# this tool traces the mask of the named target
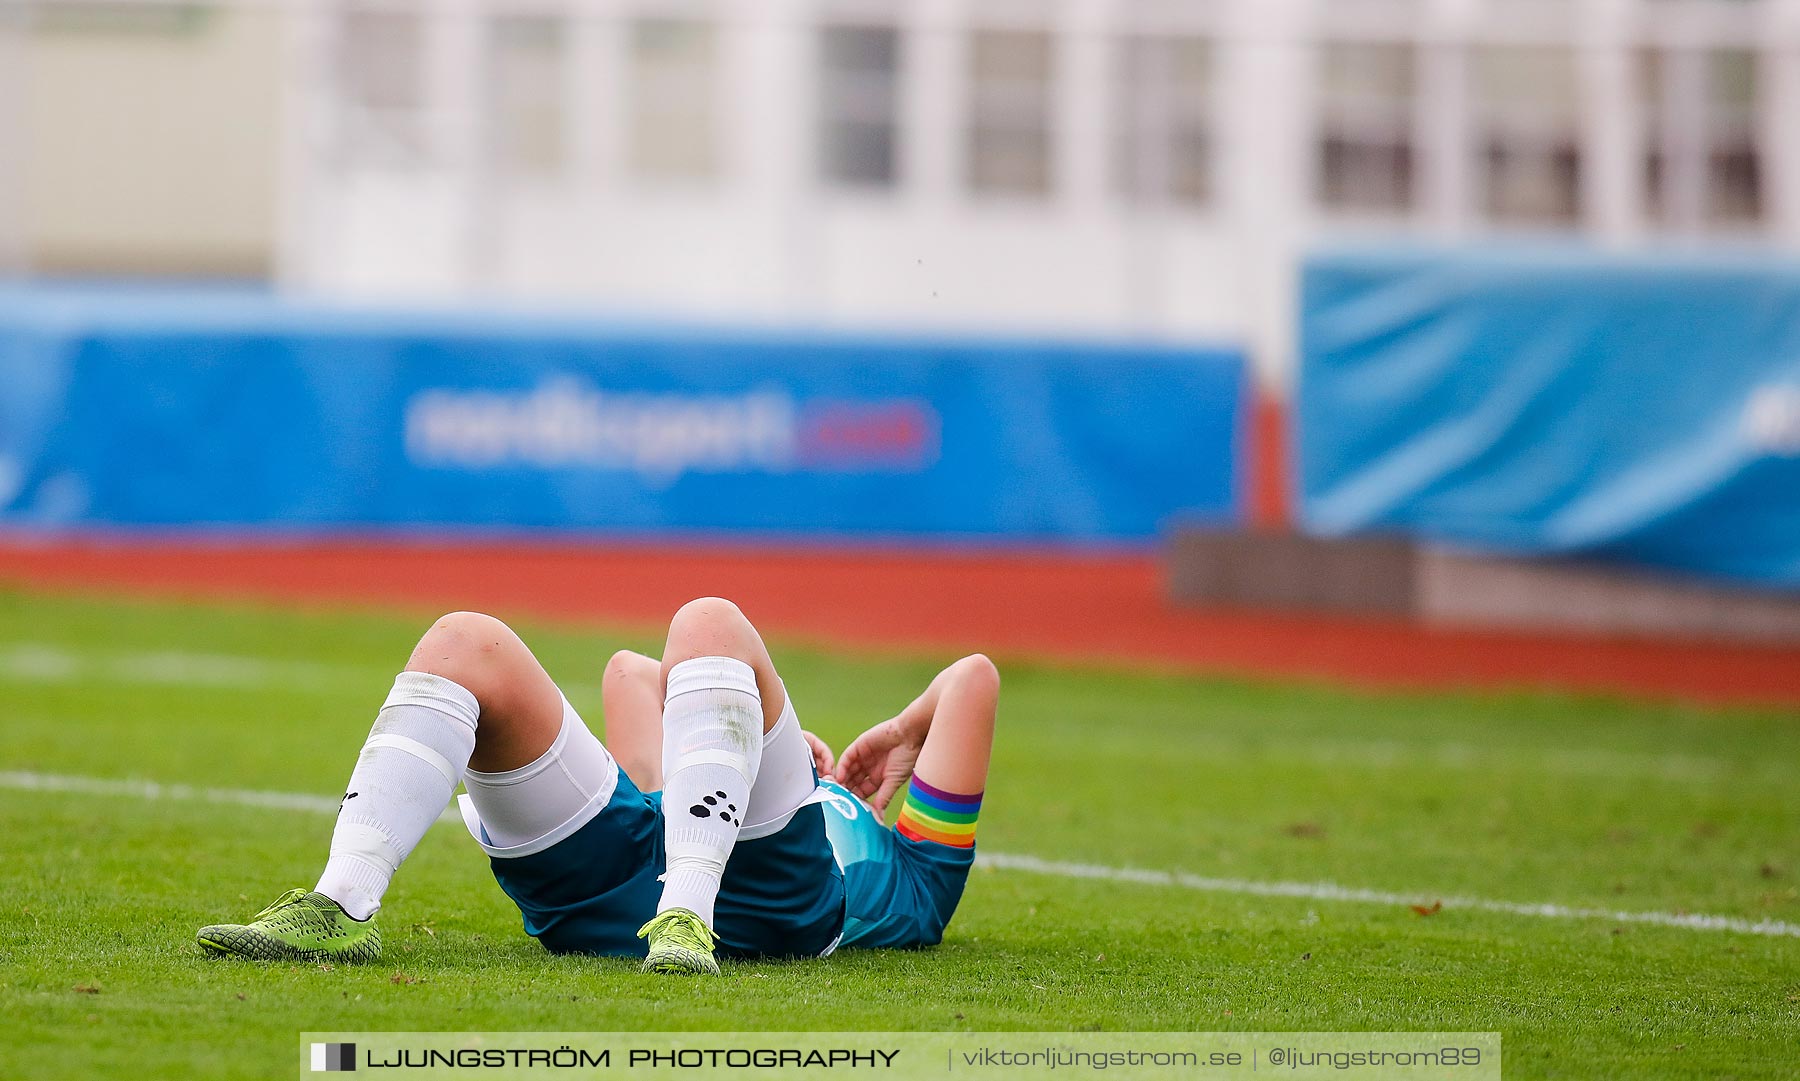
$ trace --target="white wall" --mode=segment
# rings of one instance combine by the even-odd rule
[[[9,102],[17,126],[7,148],[19,163],[18,230],[24,257],[37,270],[264,276],[275,261],[282,20],[275,10],[258,7],[195,8],[191,15],[155,9],[90,13],[70,4],[65,11],[42,9],[14,46],[19,66],[1,77],[18,95]]]

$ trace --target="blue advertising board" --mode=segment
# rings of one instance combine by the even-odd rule
[[[1673,569],[1783,589],[1800,589],[1800,265],[1770,257],[1626,257],[1565,250],[1388,250],[1329,253],[1311,258],[1303,274],[1300,377],[1296,405],[1301,516],[1307,530],[1324,536],[1386,530],[1503,553],[1577,555]]]
[[[287,303],[259,295],[121,294],[35,290],[0,294],[0,525],[39,527],[405,528],[540,528],[1102,542],[1146,541],[1173,514],[1229,521],[1237,515],[1236,445],[1245,364],[1239,353],[1158,347],[993,340],[911,340],[645,327],[503,313],[375,312]]]

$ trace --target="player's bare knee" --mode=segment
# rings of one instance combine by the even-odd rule
[[[492,654],[517,637],[508,626],[496,617],[474,611],[455,611],[438,618],[422,638],[420,645],[433,644],[446,651]]]
[[[602,681],[603,693],[609,693],[611,689],[628,685],[633,681],[645,678],[646,671],[653,678],[660,662],[631,650],[618,650],[611,656],[603,672]]]
[[[739,607],[732,601],[718,597],[701,597],[685,603],[677,611],[671,622],[671,632],[678,628],[692,630],[717,629],[734,629],[740,626],[748,626],[748,621]]]
[[[974,690],[985,692],[997,699],[999,693],[1001,680],[997,666],[986,655],[978,653],[964,657],[955,663],[957,677]]]
[[[507,678],[508,670],[525,655],[516,634],[499,619],[482,613],[459,611],[440,617],[420,640],[407,664],[407,670],[425,672],[441,676],[462,685],[482,701],[486,701],[485,692]]]
[[[613,653],[608,661],[603,674],[603,686],[628,678],[631,666],[631,660],[636,654],[630,650],[618,650]]]
[[[736,604],[722,598],[704,597],[684,604],[672,620],[662,660],[661,687],[666,691],[671,672],[677,664],[703,657],[728,657],[744,662],[754,671],[764,710],[765,733],[779,723],[784,701],[781,683],[758,632]]]
[[[665,671],[675,663],[698,656],[730,656],[752,662],[761,651],[760,642],[752,626],[737,605],[723,598],[703,597],[686,603],[676,613],[671,622],[663,663]]]

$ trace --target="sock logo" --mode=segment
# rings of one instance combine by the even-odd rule
[[[719,803],[727,799],[727,794],[723,791],[715,791],[714,795],[702,796],[702,802],[690,806],[690,815],[699,818],[707,818],[716,813],[719,819],[727,824],[742,825],[732,817],[737,811],[735,804],[727,803],[723,809],[718,808]]]
[[[352,1043],[312,1043],[310,1046],[311,1072],[354,1072],[356,1068],[356,1045]]]
[[[345,794],[340,801],[339,810],[341,811],[345,803],[354,798],[360,793],[352,791]]]

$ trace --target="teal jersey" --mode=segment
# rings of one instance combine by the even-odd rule
[[[622,770],[611,798],[600,812],[569,836],[538,852],[511,857],[489,849],[491,866],[499,886],[520,908],[525,930],[551,951],[643,957],[648,946],[636,930],[655,914],[662,890],[660,877],[666,868],[661,792],[642,793]],[[822,824],[833,816],[816,806],[805,805],[774,835],[737,841],[723,875],[714,910],[719,954],[729,957],[819,956],[836,948],[845,898],[840,871]]]
[[[820,780],[826,832],[844,879],[846,898],[842,947],[903,948],[938,944],[959,900],[974,858],[974,849],[911,840],[890,829],[865,801],[832,780]]]

